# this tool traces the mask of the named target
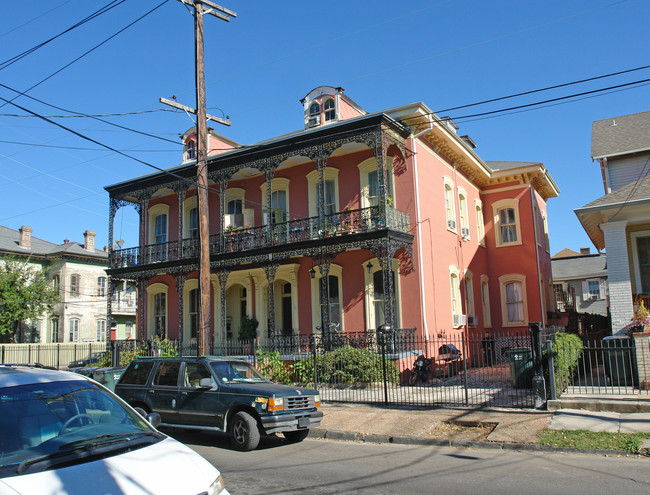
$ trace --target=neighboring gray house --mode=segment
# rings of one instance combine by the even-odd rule
[[[567,249],[562,250],[551,258],[554,290],[557,310],[561,312],[574,311],[581,313],[597,314],[607,316],[608,312],[607,265],[607,259],[605,255],[599,254],[590,254],[590,248],[582,248],[580,253]]]
[[[603,180],[605,195],[574,211],[583,227],[598,250],[605,250],[607,255],[609,294],[613,333],[630,328],[635,301],[643,299],[647,307],[650,302],[650,111],[592,122],[592,160],[598,161]]]
[[[87,342],[108,340],[110,336],[110,326],[107,322],[107,298],[109,291],[106,272],[107,264],[107,250],[95,249],[95,232],[89,230],[84,231],[84,243],[71,242],[66,239],[63,244],[55,244],[32,236],[32,227],[24,226],[17,231],[0,225],[0,256],[9,256],[26,261],[36,269],[43,271],[45,275],[60,292],[60,301],[50,314],[45,314],[37,321],[27,322],[27,331],[23,333],[21,340],[29,342]],[[135,308],[125,308],[121,319],[124,323],[130,320],[133,328],[135,321]],[[130,300],[135,303],[136,297],[132,296]]]

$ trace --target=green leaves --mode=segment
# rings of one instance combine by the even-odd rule
[[[20,323],[37,319],[46,312],[51,312],[54,306],[59,300],[58,292],[45,277],[42,266],[28,260],[23,261],[8,257],[0,257],[0,340],[8,341],[13,340]]]

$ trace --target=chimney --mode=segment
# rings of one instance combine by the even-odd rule
[[[19,230],[20,234],[19,246],[26,249],[31,249],[31,235],[33,231],[32,227],[26,226],[21,226]]]
[[[65,238],[64,241],[64,245],[70,244],[69,243],[69,239]]]
[[[84,249],[88,251],[94,252],[95,250],[95,240],[96,234],[94,231],[86,230],[84,233]]]
[[[580,254],[583,255],[590,255],[590,248],[588,247],[582,247],[584,248],[580,248]]]

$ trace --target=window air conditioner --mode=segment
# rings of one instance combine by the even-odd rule
[[[320,116],[318,115],[314,116],[313,116],[308,119],[308,127],[314,127],[319,125],[320,123]]]
[[[462,228],[461,229],[461,233],[463,240],[469,240],[470,232],[469,233],[469,228],[464,227]]]
[[[466,315],[462,314],[456,314],[454,315],[453,316],[453,326],[456,327],[461,327],[465,325],[466,321]]]
[[[450,229],[455,230],[456,228],[456,224],[455,220],[448,220],[447,222],[449,230]]]

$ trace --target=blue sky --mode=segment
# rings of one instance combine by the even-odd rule
[[[300,129],[303,125],[301,99],[317,85],[343,86],[347,95],[369,112],[420,101],[460,124],[459,135],[470,134],[482,159],[543,162],[562,192],[548,203],[551,252],[588,246],[594,249],[572,211],[605,194],[599,168],[590,158],[591,123],[596,120],[650,110],[650,86],[646,83],[496,116],[467,118],[471,115],[649,79],[650,69],[459,110],[441,110],[490,99],[649,65],[647,32],[650,4],[647,0],[550,0],[543,2],[508,0],[368,1],[299,1],[247,2],[232,0],[222,4],[239,14],[229,23],[205,16],[205,50],[208,113],[231,118],[232,127],[215,126],[216,131],[244,145]],[[148,134],[140,134],[88,118],[56,117],[54,121],[96,141],[162,169],[180,163],[181,155],[179,135],[194,124],[185,113],[167,111],[157,98],[176,96],[178,101],[194,107],[193,17],[178,0],[128,0],[9,65],[9,60],[56,35],[108,4],[111,0],[31,0],[28,8],[16,2],[0,2],[0,98],[10,100],[52,74],[56,74],[26,93],[44,104],[22,95],[13,102],[42,116],[70,115],[45,103],[86,115],[131,114],[104,118],[112,123]],[[95,230],[99,248],[108,242],[108,196],[103,187],[154,171],[149,167],[36,118],[23,116],[26,112],[6,103],[0,110],[0,224],[15,229],[28,224],[36,237],[60,244],[65,237],[82,243],[84,230]],[[121,208],[115,220],[115,239],[124,238],[126,246],[137,245],[137,217],[133,208]],[[61,69],[160,4],[159,8],[63,70]]]

